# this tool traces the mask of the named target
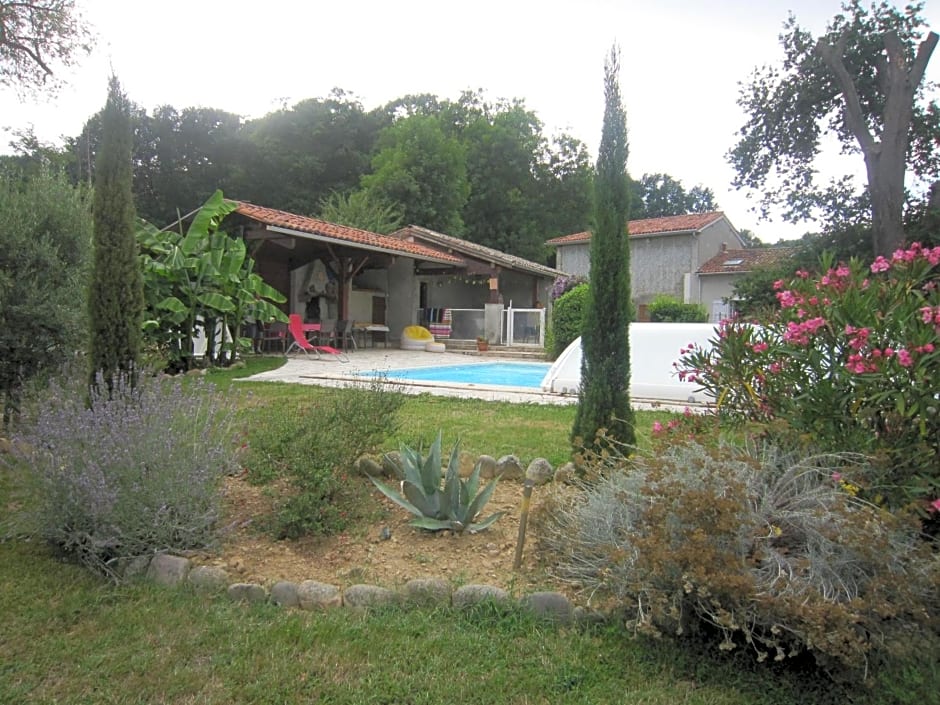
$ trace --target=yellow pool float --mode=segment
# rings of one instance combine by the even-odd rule
[[[401,338],[401,348],[409,350],[424,350],[427,343],[434,342],[434,338],[428,329],[417,325],[404,327]]]

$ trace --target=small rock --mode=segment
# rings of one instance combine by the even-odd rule
[[[567,624],[573,620],[573,606],[567,597],[557,592],[537,592],[529,595],[524,599],[524,604],[535,614],[540,617],[556,623]]]
[[[575,465],[571,462],[567,462],[556,470],[553,477],[553,481],[557,483],[571,483],[576,476]]]
[[[403,591],[404,600],[408,604],[416,606],[434,606],[450,604],[452,591],[450,585],[446,580],[439,578],[421,578],[408,581],[405,585]]]
[[[476,461],[473,455],[467,451],[461,451],[459,455],[459,461],[458,473],[461,478],[467,478],[472,474],[476,464]]]
[[[343,598],[343,602],[345,606],[355,609],[366,609],[370,607],[381,606],[393,604],[396,600],[396,594],[391,590],[382,587],[371,585],[358,584],[351,586],[344,591]]]
[[[455,591],[452,596],[452,601],[454,606],[460,608],[467,608],[484,602],[507,603],[509,600],[509,595],[507,591],[494,586],[479,584],[471,584],[462,586]]]
[[[199,376],[203,376],[206,374],[206,370],[202,368],[195,368],[187,371],[185,374],[190,377]]]
[[[214,566],[197,566],[190,571],[188,578],[189,583],[198,589],[213,591],[220,591],[226,589],[229,582],[229,577],[227,572],[220,567]]]
[[[389,540],[392,536],[391,530],[387,525],[380,530],[379,536],[380,540],[385,541]]]
[[[147,555],[143,555],[132,558],[126,561],[121,572],[122,576],[126,579],[132,579],[146,574],[153,556]]]
[[[233,600],[241,602],[256,603],[264,602],[267,597],[265,590],[260,584],[252,583],[234,583],[229,586],[227,590],[228,596]]]
[[[497,475],[497,461],[492,456],[486,455],[480,455],[477,462],[481,467],[481,478],[486,479],[491,479]]]
[[[524,479],[525,475],[525,471],[518,457],[514,455],[507,455],[501,457],[497,462],[497,467],[496,474],[500,476],[504,480],[516,480],[520,481]]]
[[[147,573],[148,578],[161,585],[177,585],[185,579],[190,570],[191,563],[188,559],[166,554],[159,554],[154,556],[150,562]]]
[[[297,607],[300,603],[297,584],[287,581],[280,581],[271,586],[270,597],[270,601],[278,606],[287,607]]]
[[[363,454],[357,461],[355,468],[360,475],[372,477],[381,477],[386,475],[383,465],[378,462],[373,458]]]
[[[526,470],[525,478],[533,482],[536,486],[545,484],[551,480],[554,473],[551,465],[545,458],[536,458],[531,462]]]
[[[310,580],[301,582],[297,588],[297,594],[300,608],[304,610],[316,610],[342,606],[342,595],[338,587],[315,581]]]
[[[392,451],[382,455],[382,467],[384,476],[391,478],[402,478],[402,471],[398,468],[402,467],[401,455],[399,451]]]

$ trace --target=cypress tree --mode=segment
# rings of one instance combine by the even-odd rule
[[[630,265],[627,226],[629,210],[629,189],[626,165],[628,150],[626,119],[619,87],[619,48],[614,45],[605,63],[605,113],[596,169],[594,213],[590,257],[590,289],[582,332],[582,367],[578,409],[572,432],[572,441],[595,449],[598,430],[607,429],[608,438],[631,446],[635,445],[635,421],[629,398],[630,370],[629,330],[630,310]]]
[[[97,376],[100,372],[110,389],[115,380],[122,379],[133,385],[136,381],[140,350],[141,326],[144,304],[142,276],[135,233],[135,214],[132,191],[132,134],[129,103],[116,77],[112,76],[109,81],[108,97],[102,116],[102,138],[95,165],[93,212],[93,265],[88,297],[90,336],[89,346],[91,384]]]

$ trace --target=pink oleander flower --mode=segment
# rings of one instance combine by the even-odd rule
[[[937,246],[929,250],[924,250],[924,256],[927,261],[933,266],[937,266],[940,262],[940,246]]]
[[[844,278],[849,277],[851,273],[849,268],[845,264],[840,264],[835,271],[835,276],[840,278]]]
[[[870,268],[872,273],[878,273],[886,271],[890,269],[891,265],[883,256],[879,255],[872,264]]]
[[[897,356],[898,362],[901,366],[906,368],[913,366],[913,358],[910,353],[907,349],[902,349],[897,352]]]
[[[789,308],[794,306],[797,304],[797,300],[792,291],[786,290],[788,291],[781,291],[776,294],[776,297],[782,308]]]
[[[841,482],[842,478],[841,473],[837,472],[832,472],[831,477],[832,481],[837,483]]]
[[[783,365],[779,362],[774,362],[769,365],[769,369],[772,374],[776,374],[780,373],[783,369]]]
[[[933,512],[940,511],[940,497],[931,502],[928,506],[928,511]]]
[[[801,269],[800,269],[795,272],[797,277],[804,280],[809,278],[809,272],[805,270]]]
[[[759,353],[764,352],[768,350],[769,346],[766,342],[760,342],[751,345],[752,349],[755,353]]]
[[[664,429],[662,423],[658,421],[654,421],[652,425],[652,429],[653,433],[661,433]]]
[[[784,280],[780,279],[779,279],[773,282],[773,289],[774,291],[778,291],[782,290],[785,285],[785,284]]]

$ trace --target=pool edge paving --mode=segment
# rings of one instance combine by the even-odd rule
[[[473,362],[519,362],[518,358],[488,354],[483,356],[460,352],[436,353],[391,349],[363,349],[349,353],[349,363],[344,363],[331,359],[290,355],[280,368],[244,378],[238,381],[265,382],[281,382],[331,387],[341,387],[353,384],[368,384],[371,379],[357,374],[362,372],[469,364]],[[570,405],[578,403],[578,395],[564,395],[520,387],[436,382],[387,380],[385,384],[403,393],[477,399],[515,403]],[[656,399],[631,399],[632,406],[639,410],[681,411],[691,405]]]

